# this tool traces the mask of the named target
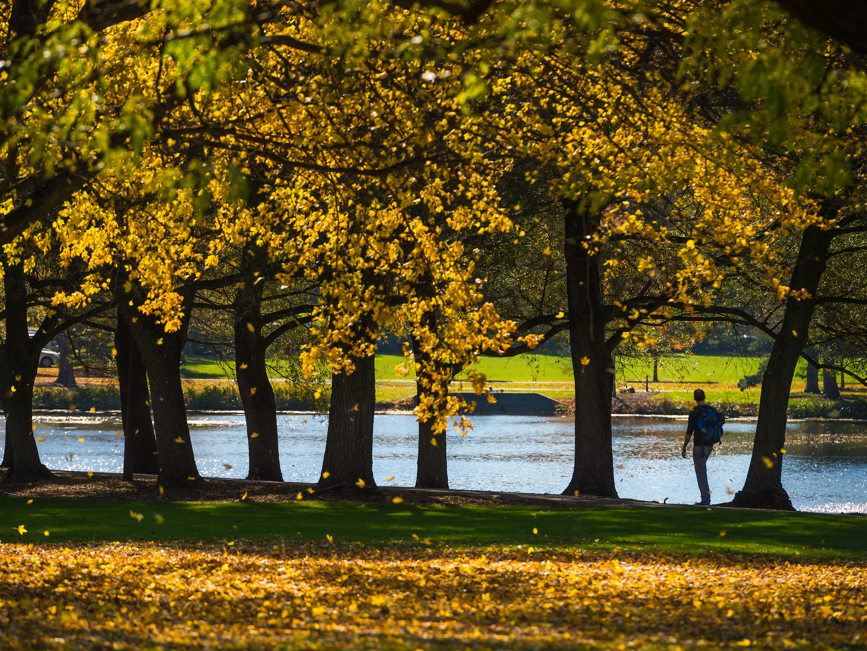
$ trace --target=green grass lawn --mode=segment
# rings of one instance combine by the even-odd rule
[[[659,369],[659,380],[671,382],[706,382],[735,383],[746,375],[754,373],[761,362],[761,358],[742,358],[727,356],[677,355],[661,359]],[[539,355],[508,358],[482,358],[475,367],[487,375],[489,382],[571,382],[572,374],[570,358]],[[187,356],[181,371],[182,377],[210,379],[231,377],[231,370],[211,358]],[[644,380],[645,375],[652,375],[652,362],[644,360],[626,360],[621,363],[617,373],[618,381],[636,383]],[[377,355],[376,360],[376,376],[379,381],[400,379],[409,380],[415,377],[413,373],[402,377],[395,374],[395,367],[404,362],[404,357],[393,355]]]
[[[772,553],[785,556],[844,557],[863,559],[867,550],[867,518],[801,513],[777,513],[695,508],[548,509],[540,507],[438,507],[383,503],[306,502],[270,503],[196,503],[101,501],[64,498],[37,498],[29,505],[26,498],[0,497],[1,542],[68,542],[146,540],[163,541],[177,540],[200,541],[275,538],[322,540],[331,535],[334,540],[381,544],[397,541],[412,543],[427,538],[434,544],[468,545],[497,544],[545,545],[698,552]],[[22,524],[27,531],[22,536],[17,529]],[[140,521],[130,513],[143,515]]]

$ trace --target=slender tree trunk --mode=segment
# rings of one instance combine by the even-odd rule
[[[69,388],[78,387],[74,372],[74,367],[72,357],[72,348],[68,337],[65,333],[58,336],[59,348],[58,376],[53,384]]]
[[[434,420],[430,418],[426,421],[418,420],[418,450],[416,488],[448,488],[447,449],[446,429],[438,435],[434,433]],[[427,400],[440,401],[447,397],[447,392],[438,390],[432,374],[430,353],[423,350],[423,345],[420,339],[413,335],[412,342],[414,355],[418,368],[416,376],[417,396],[420,404]],[[432,310],[425,315],[425,326],[430,332],[435,334],[437,330],[436,314]]]
[[[818,374],[818,370],[813,365],[808,363],[806,369],[806,378],[805,393],[818,394],[820,393]],[[815,354],[812,349],[808,349],[808,353],[811,357]]]
[[[613,362],[604,335],[605,320],[601,288],[601,274],[598,257],[585,249],[582,244],[598,227],[600,216],[581,209],[575,201],[564,201],[565,213],[565,250],[571,350],[575,382],[575,458],[573,476],[564,494],[576,494],[618,497],[614,480],[611,422],[612,385],[614,381]]]
[[[780,333],[774,343],[762,381],[759,412],[751,461],[744,487],[735,496],[732,505],[742,507],[794,510],[781,481],[787,411],[792,381],[799,356],[804,347],[815,305],[815,295],[826,265],[830,244],[834,236],[833,232],[810,226],[804,231],[797,261],[789,284],[793,291],[806,290],[811,299],[788,298]]]
[[[264,282],[256,283],[252,275],[238,292],[235,303],[235,319],[234,328],[237,382],[245,414],[249,455],[248,479],[283,481],[279,457],[279,447],[275,397],[266,367],[266,347],[262,338],[261,304]]]
[[[353,359],[355,369],[352,374],[339,373],[332,375],[332,386],[326,446],[319,486],[324,488],[345,483],[348,487],[357,486],[361,489],[376,489],[372,468],[373,431],[375,398],[375,357],[372,355]]]
[[[658,361],[659,363],[658,357],[654,357],[653,374],[653,380],[655,383],[659,382],[658,371]]]
[[[198,481],[200,477],[197,469],[188,426],[182,385],[179,371],[183,347],[185,342],[193,293],[189,292],[184,298],[182,326],[177,332],[166,333],[163,325],[150,316],[140,314],[134,306],[128,306],[122,301],[123,315],[140,350],[150,384],[155,434],[160,467],[158,481],[159,485],[165,487],[178,486]]]
[[[840,399],[840,390],[836,378],[836,372],[832,370],[823,369],[823,393],[825,397],[836,400]],[[830,363],[834,363],[832,359]]]
[[[115,345],[124,436],[124,457],[123,480],[132,481],[134,473],[151,474],[158,474],[160,468],[154,431],[151,416],[147,378],[141,352],[132,335],[126,320],[118,314],[115,337]]]
[[[6,320],[5,338],[0,346],[0,388],[5,394],[3,402],[6,428],[6,439],[2,466],[10,469],[6,479],[19,481],[50,478],[54,475],[41,463],[34,435],[32,415],[33,391],[41,347],[31,340],[27,326],[27,289],[21,265],[10,265],[4,262],[4,273]]]

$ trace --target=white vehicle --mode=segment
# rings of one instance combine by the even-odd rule
[[[55,364],[59,364],[60,354],[57,352],[48,348],[43,348],[40,354],[39,366],[45,368],[51,367]]]

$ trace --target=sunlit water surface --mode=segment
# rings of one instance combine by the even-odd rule
[[[451,488],[536,493],[561,493],[571,477],[574,448],[574,420],[566,417],[477,416],[473,419],[474,429],[463,437],[453,431],[448,433],[449,481]],[[826,512],[867,512],[867,424],[826,421],[788,424],[783,482],[798,510]],[[672,503],[694,503],[699,497],[691,461],[679,456],[685,421],[676,419],[615,417],[613,431],[615,478],[620,497]],[[92,414],[87,416],[37,416],[37,434],[41,459],[49,468],[64,470],[122,472],[122,437],[115,434],[121,425],[118,416]],[[190,415],[191,436],[200,473],[207,477],[245,477],[247,473],[246,439],[243,415]],[[416,468],[417,428],[413,415],[376,415],[374,449],[374,473],[377,483],[413,487]],[[286,481],[313,482],[318,479],[325,446],[327,422],[322,416],[282,415],[278,417],[283,475]],[[732,493],[743,485],[749,462],[755,422],[728,422],[724,442],[707,464],[714,502],[730,501]]]

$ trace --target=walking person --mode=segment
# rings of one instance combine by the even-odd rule
[[[707,474],[707,461],[713,449],[714,444],[720,441],[725,418],[712,407],[705,402],[706,397],[703,389],[696,389],[694,393],[695,407],[690,411],[687,428],[682,449],[682,457],[687,458],[687,447],[691,438],[695,436],[693,447],[693,459],[697,481],[701,495],[700,505],[710,505],[710,492]]]

